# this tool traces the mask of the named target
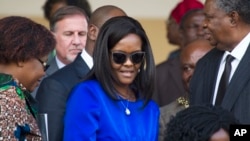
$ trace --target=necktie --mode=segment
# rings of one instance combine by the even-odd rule
[[[234,59],[234,57],[230,55],[227,55],[226,60],[225,67],[220,81],[217,94],[215,105],[220,105],[224,97],[229,81],[229,79],[231,71],[231,63]]]

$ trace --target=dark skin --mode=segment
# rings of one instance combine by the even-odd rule
[[[203,23],[205,19],[205,15],[204,15],[203,11],[198,11],[193,13],[185,20],[184,24],[183,22],[183,27],[180,28],[181,38],[182,42],[182,46],[184,46],[196,39],[200,39],[204,38],[204,34],[205,34],[203,27]]]
[[[250,25],[242,21],[239,15],[236,11],[232,11],[228,13],[217,7],[215,0],[206,0],[204,10],[206,18],[205,19],[204,25],[203,25],[205,29],[207,29],[209,33],[205,36],[210,42],[211,44],[215,42],[217,42],[216,47],[218,49],[231,52],[242,39],[249,33],[250,29]]]
[[[169,43],[175,45],[180,45],[180,40],[179,29],[179,25],[175,20],[175,19],[170,16],[166,23],[167,34],[166,35],[167,38]]]
[[[180,58],[181,58],[182,76],[182,80],[183,78],[184,85],[187,91],[189,90],[189,83],[191,79],[194,72],[194,70],[196,66],[196,64],[200,58],[201,58],[208,52],[213,48],[209,43],[207,40],[203,39],[198,39],[190,43],[182,50]]]

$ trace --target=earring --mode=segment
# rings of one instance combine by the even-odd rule
[[[140,73],[140,69],[138,69],[138,73]]]

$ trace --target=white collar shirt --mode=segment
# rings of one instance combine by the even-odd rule
[[[231,80],[231,79],[239,64],[244,55],[245,54],[250,42],[250,33],[248,33],[241,41],[231,52],[225,51],[225,52],[221,60],[219,69],[216,82],[214,94],[213,99],[213,105],[214,105],[216,100],[218,88],[221,77],[224,70],[226,57],[229,53],[231,55],[235,58],[231,63],[232,67],[229,79],[229,83]]]

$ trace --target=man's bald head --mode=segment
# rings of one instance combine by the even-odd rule
[[[113,17],[121,16],[125,16],[127,15],[121,8],[111,5],[106,5],[101,7],[100,7],[95,10],[92,14],[90,18],[90,24],[93,24],[99,28],[101,28],[102,25],[108,20]]]
[[[198,39],[191,42],[185,47],[183,49],[180,56],[181,60],[182,72],[182,78],[184,82],[185,87],[188,91],[189,87],[189,83],[194,71],[196,64],[198,61],[200,59],[208,52],[213,48],[207,40],[203,39]]]
[[[85,48],[88,53],[92,56],[94,50],[95,42],[99,33],[99,31],[102,26],[105,22],[111,18],[119,16],[127,16],[127,15],[121,8],[111,5],[106,5],[98,8],[91,14],[89,22],[88,30],[88,34],[86,46]]]

